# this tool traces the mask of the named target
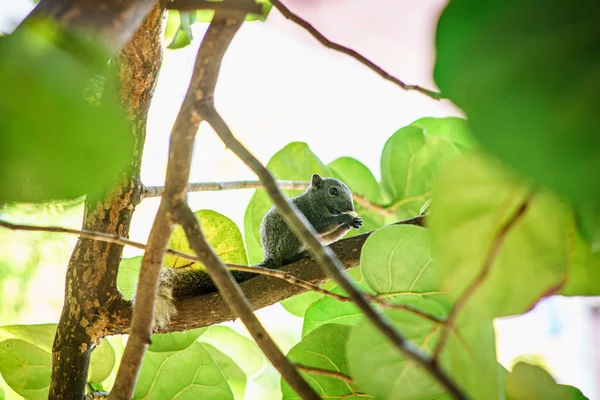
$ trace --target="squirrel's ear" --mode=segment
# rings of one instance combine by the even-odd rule
[[[321,186],[323,179],[320,175],[316,174],[313,174],[312,176],[312,180],[311,180],[313,188],[318,188]]]

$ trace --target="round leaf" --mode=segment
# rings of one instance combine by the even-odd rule
[[[99,384],[109,377],[115,365],[116,355],[112,346],[108,340],[104,339],[100,343],[92,352],[90,362],[88,377],[88,381],[94,384]]]

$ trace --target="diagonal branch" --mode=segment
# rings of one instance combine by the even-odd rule
[[[263,188],[262,182],[258,180],[252,180],[248,181],[213,182],[191,183],[188,186],[188,192],[211,191],[215,191],[241,189],[252,189]],[[353,197],[356,202],[364,208],[374,211],[383,215],[394,217],[395,213],[391,210],[380,205],[372,203],[364,196],[354,193]],[[301,181],[295,181],[281,180],[276,182],[280,188],[284,190],[304,190],[309,186],[309,182]],[[143,198],[157,197],[162,195],[165,189],[164,186],[146,186],[143,190]]]
[[[242,22],[226,20],[215,20],[210,25],[199,49],[189,87],[173,128],[170,143],[165,190],[150,233],[147,249],[143,258],[133,311],[130,336],[125,349],[119,370],[109,399],[128,400],[132,398],[142,361],[150,341],[153,328],[154,311],[160,273],[168,241],[174,228],[171,212],[174,206],[185,201],[195,137],[201,121],[196,109],[196,103],[212,97],[218,76],[221,59]]]
[[[521,204],[513,214],[496,233],[482,267],[480,272],[464,291],[453,306],[448,315],[446,324],[442,332],[440,339],[433,353],[434,359],[438,359],[448,339],[458,315],[466,303],[473,294],[483,283],[488,276],[510,230],[524,215],[532,200],[534,193],[532,190],[526,197]]]
[[[439,366],[432,357],[408,341],[403,335],[396,331],[387,317],[369,303],[367,295],[358,289],[340,261],[328,247],[324,247],[318,238],[316,231],[296,206],[285,197],[271,174],[260,162],[233,134],[214,107],[213,103],[206,102],[200,110],[203,117],[213,128],[227,147],[231,149],[238,157],[250,167],[263,183],[267,192],[277,208],[278,212],[293,232],[313,255],[319,265],[339,283],[341,287],[356,304],[370,322],[401,352],[426,370],[456,399],[465,399],[466,397],[454,382]]]
[[[183,227],[191,247],[201,259],[213,281],[227,304],[242,321],[253,338],[268,359],[278,370],[291,387],[304,399],[313,399],[317,400],[320,398],[301,376],[296,369],[287,359],[268,334],[254,313],[251,305],[232,275],[208,243],[201,230],[199,221],[187,204],[182,204],[173,210],[174,219]]]
[[[356,51],[332,41],[327,38],[308,22],[293,12],[288,8],[279,0],[271,0],[272,5],[279,10],[283,16],[292,21],[306,30],[322,44],[326,47],[347,55],[355,59],[372,70],[384,79],[392,82],[405,90],[410,90],[417,91],[435,100],[445,99],[445,96],[441,93],[430,90],[417,85],[407,84],[392,75]]]

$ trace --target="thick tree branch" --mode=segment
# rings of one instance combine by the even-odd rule
[[[265,187],[261,181],[252,180],[250,181],[211,182],[193,183],[188,184],[188,192],[211,191],[231,190],[240,189],[256,189]],[[396,214],[391,210],[387,208],[370,202],[365,196],[355,193],[354,192],[353,197],[356,202],[364,208],[380,213],[380,214],[393,217]],[[296,181],[280,180],[276,182],[281,189],[286,190],[305,190],[311,183],[304,181]],[[146,198],[161,196],[164,192],[164,186],[146,186],[143,190],[143,197]]]
[[[118,0],[41,0],[36,7],[26,19],[41,17],[50,17],[69,29],[77,29],[97,35],[108,48],[114,52],[120,50],[129,40],[153,7],[157,4],[157,0],[130,0],[126,1]]]
[[[228,270],[208,243],[201,230],[199,221],[187,204],[181,204],[172,212],[177,222],[183,227],[191,247],[203,262],[207,271],[227,304],[241,320],[261,350],[290,386],[304,399],[312,399],[316,400],[320,398],[317,394],[306,382],[277,346],[268,334],[254,313],[252,307],[232,275]]]
[[[455,303],[450,311],[439,341],[433,352],[434,359],[438,359],[454,327],[455,322],[458,315],[466,303],[476,290],[482,285],[489,274],[498,255],[511,228],[523,217],[533,198],[535,192],[531,191],[526,197],[510,218],[502,225],[495,235],[480,272],[468,286]]]
[[[102,243],[81,237],[74,249],[67,269],[65,289],[65,300],[55,337],[52,356],[52,373],[49,395],[49,399],[83,399],[91,351],[111,321],[111,315],[114,311],[130,306],[122,298],[116,287],[116,279],[123,248],[119,243]],[[115,57],[113,65],[120,78],[105,85],[105,96],[119,97],[130,124],[133,141],[131,163],[128,173],[123,175],[103,198],[86,198],[83,230],[100,231],[109,236],[127,236],[133,212],[141,197],[141,189],[138,184],[142,151],[144,145],[147,113],[159,70],[162,51],[160,23],[163,9],[155,6],[119,55]],[[107,2],[86,1],[74,2],[42,0],[41,8],[55,6],[56,15],[63,24],[79,24],[90,18],[97,18],[96,14],[81,15]],[[126,29],[130,37],[140,21],[133,25],[121,26],[122,20],[118,17],[113,21],[119,29]],[[121,6],[131,10],[140,5],[140,1],[132,1]],[[140,14],[140,9],[136,8],[134,12]]]
[[[145,244],[138,242],[116,235],[60,227],[46,226],[36,226],[19,224],[15,224],[4,220],[0,220],[0,226],[12,230],[59,233],[77,235],[82,238],[95,240],[103,242],[129,246],[143,250],[147,248]],[[298,278],[285,271],[254,266],[247,266],[224,263],[227,269],[269,276],[284,280],[292,285],[298,286],[308,291],[312,291],[332,298],[341,302],[352,302],[350,297],[338,294],[322,288],[312,283]],[[390,303],[381,297],[376,295],[369,295],[370,298],[381,306],[387,308],[403,309],[421,316],[437,323],[444,323],[444,319],[428,314],[410,306]],[[172,255],[193,262],[203,262],[197,255],[185,253],[171,249],[167,249],[166,254]],[[397,222],[393,225],[403,225],[407,224],[412,225],[423,226],[424,217],[419,216]]]
[[[213,128],[227,147],[231,149],[238,157],[250,167],[263,183],[267,192],[277,208],[279,213],[295,235],[305,244],[307,249],[313,254],[318,264],[339,283],[341,287],[356,304],[370,322],[402,353],[422,367],[448,391],[455,399],[466,399],[465,395],[456,384],[439,366],[432,357],[415,346],[394,328],[388,318],[369,303],[367,295],[357,288],[341,262],[329,248],[323,246],[317,235],[316,231],[295,205],[284,196],[270,172],[260,162],[233,134],[216,110],[213,104],[207,102],[201,110],[202,116]]]
[[[328,39],[306,20],[294,13],[279,0],[271,0],[272,5],[279,10],[283,16],[302,27],[326,47],[347,55],[355,59],[372,70],[386,80],[390,81],[399,86],[403,89],[417,91],[435,100],[445,99],[445,97],[442,93],[433,91],[417,85],[407,84],[390,74],[370,60],[354,50],[334,42]]]

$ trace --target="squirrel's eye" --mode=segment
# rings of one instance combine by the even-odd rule
[[[338,189],[336,187],[332,187],[329,189],[329,193],[334,196],[338,194]]]

